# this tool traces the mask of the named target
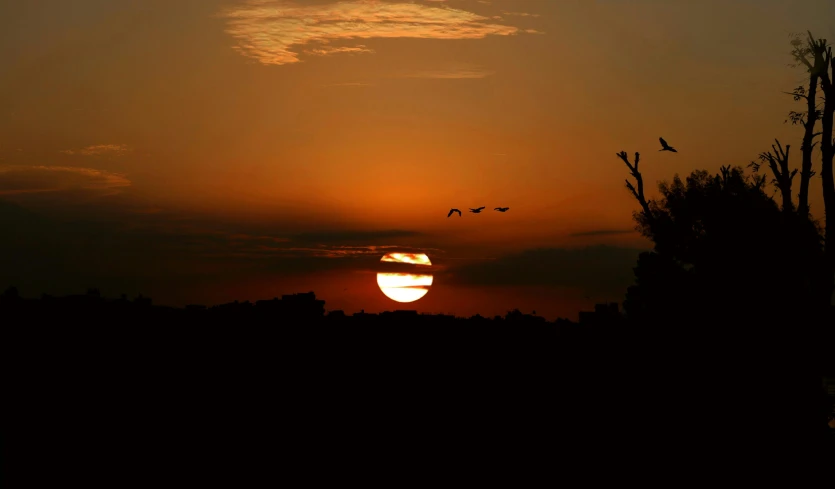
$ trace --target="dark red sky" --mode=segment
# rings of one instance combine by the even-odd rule
[[[724,164],[746,165],[778,137],[799,148],[799,131],[782,122],[795,103],[779,92],[800,85],[804,73],[790,68],[788,33],[807,30],[834,39],[835,3],[827,1],[558,1],[493,0],[304,2],[35,0],[0,5],[0,158],[1,286],[17,285],[23,295],[73,293],[96,285],[107,295],[142,293],[168,305],[266,299],[285,293],[313,290],[332,308],[372,311],[405,307],[385,298],[375,283],[378,259],[388,250],[424,251],[437,267],[431,292],[408,307],[429,312],[501,314],[512,308],[571,318],[597,300],[621,300],[638,253],[651,245],[631,230],[634,202],[622,185],[627,172],[614,153],[642,151],[647,185],[699,167],[714,171]],[[681,150],[678,154],[657,153],[659,135]],[[465,210],[465,216],[445,218],[450,206]],[[480,216],[466,213],[467,207],[488,207]],[[822,207],[820,195],[812,194],[812,212]],[[490,209],[509,205],[504,215]]]

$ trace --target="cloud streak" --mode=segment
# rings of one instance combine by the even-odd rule
[[[322,244],[360,244],[365,245],[405,238],[413,238],[421,236],[420,232],[409,230],[395,230],[364,231],[360,230],[330,231],[303,233],[297,235],[293,237],[294,241]]]
[[[299,6],[281,0],[251,0],[246,3],[221,12],[219,16],[227,21],[226,32],[237,41],[234,48],[243,55],[254,59],[266,65],[281,65],[299,62],[299,47],[312,44],[312,54],[324,55],[345,52],[371,52],[363,45],[333,48],[328,44],[334,41],[341,42],[357,39],[390,38],[455,39],[481,39],[489,35],[514,35],[521,31],[517,27],[490,23],[490,18],[459,9],[413,3],[393,3],[370,0],[345,1],[323,5]]]
[[[450,269],[449,281],[456,284],[480,286],[525,286],[570,287],[593,293],[624,293],[627,287],[634,282],[633,268],[637,263],[638,256],[643,250],[639,249],[605,246],[593,246],[585,248],[571,249],[550,248],[534,249],[484,262],[468,264]]]
[[[125,144],[102,144],[100,145],[93,145],[77,150],[63,150],[62,153],[70,155],[96,156],[109,154],[114,155],[121,155],[131,150]]]
[[[505,15],[511,16],[528,17],[540,17],[540,15],[538,14],[532,14],[524,12],[513,12],[503,11],[502,14]]]
[[[9,165],[0,167],[0,195],[16,195],[36,193],[80,190],[94,193],[107,195],[117,193],[122,189],[131,185],[130,181],[123,175],[96,169],[88,168],[57,166],[38,166]]]
[[[340,83],[326,84],[320,85],[323,87],[365,87],[374,86],[373,84],[360,82],[346,82],[344,83]]]
[[[365,45],[358,45],[353,47],[336,47],[324,46],[319,48],[307,50],[304,52],[307,54],[323,56],[340,53],[360,54],[363,53],[374,53],[375,51],[366,47]]]
[[[448,70],[424,71],[403,75],[403,77],[408,78],[446,79],[480,79],[494,74],[496,72],[478,69],[452,69]]]

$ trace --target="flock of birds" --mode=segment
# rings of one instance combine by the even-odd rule
[[[658,151],[668,151],[672,152],[677,153],[677,150],[666,142],[663,137],[659,137],[659,141],[663,148]],[[456,208],[451,208],[447,216],[448,218],[454,214],[454,213],[458,213],[459,217],[462,217],[462,212]],[[483,206],[478,208],[470,208],[469,212],[476,214],[487,208]],[[498,207],[493,210],[498,211],[503,213],[510,209],[507,207]]]
[[[458,213],[459,217],[461,217],[462,213],[459,209],[453,208],[448,213],[447,217],[450,217],[454,213]],[[469,212],[477,214],[486,208],[483,206],[478,208],[469,208]],[[510,207],[498,207],[493,210],[505,213]]]

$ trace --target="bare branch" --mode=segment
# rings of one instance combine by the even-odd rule
[[[625,151],[622,151],[616,155],[626,164],[629,169],[631,174],[635,179],[637,183],[637,188],[631,184],[627,178],[626,185],[633,195],[638,201],[642,208],[644,213],[648,220],[652,221],[653,217],[648,203],[644,195],[644,187],[643,178],[638,168],[640,157],[639,151],[635,153],[635,157],[634,164],[629,162],[628,155]]]
[[[626,179],[626,186],[632,193],[636,198],[640,200],[640,198],[637,192],[636,191],[634,186],[630,183],[628,179]]]
[[[773,152],[764,152],[759,155],[760,163],[753,163],[748,167],[754,167],[756,172],[758,172],[762,163],[767,163],[773,176],[771,183],[777,187],[781,192],[782,196],[782,208],[787,211],[794,209],[791,196],[791,189],[794,176],[798,173],[798,169],[792,170],[789,169],[790,144],[783,147],[779,140],[775,139],[775,144],[772,145]]]

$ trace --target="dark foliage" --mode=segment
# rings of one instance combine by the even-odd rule
[[[671,183],[659,184],[661,198],[648,202],[650,213],[638,212],[634,217],[642,234],[655,243],[655,251],[642,256],[636,269],[636,284],[629,289],[624,307],[630,317],[660,324],[669,320],[672,311],[688,311],[684,320],[703,324],[711,318],[726,318],[738,324],[738,331],[750,326],[763,330],[761,321],[780,318],[784,321],[818,301],[816,306],[827,305],[824,298],[815,297],[817,283],[826,278],[822,276],[823,251],[820,227],[816,222],[782,211],[765,191],[763,178],[745,175],[742,168],[724,168],[720,174],[712,175],[705,171],[695,171],[683,181],[677,175]]]

